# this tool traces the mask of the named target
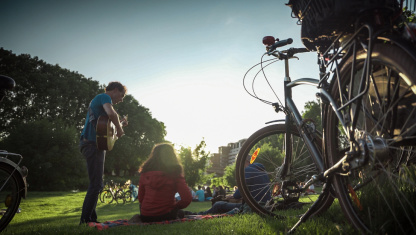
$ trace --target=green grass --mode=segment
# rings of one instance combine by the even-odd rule
[[[17,214],[3,233],[4,234],[125,234],[217,234],[284,234],[297,222],[297,218],[289,218],[284,220],[280,220],[272,218],[264,218],[256,214],[251,214],[237,215],[230,217],[164,225],[130,226],[121,226],[102,231],[87,227],[78,225],[85,192],[29,192],[27,198],[22,200],[20,207],[23,211]],[[337,204],[335,204],[321,217],[311,219],[299,227],[296,234],[349,234],[354,232],[346,222]],[[99,221],[103,221],[121,219],[128,219],[139,212],[139,206],[138,202],[126,204],[104,204],[98,201],[97,210]],[[193,202],[186,210],[197,212],[205,210],[211,207],[211,202]]]

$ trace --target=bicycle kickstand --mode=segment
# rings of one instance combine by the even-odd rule
[[[301,216],[299,220],[288,232],[288,234],[292,234],[297,228],[300,224],[306,221],[314,212],[319,206],[319,205],[325,196],[330,196],[330,191],[331,187],[330,182],[329,180],[326,181],[328,182],[324,184],[323,190],[319,197],[318,198],[306,212]]]

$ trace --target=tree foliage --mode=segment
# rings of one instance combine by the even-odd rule
[[[109,175],[113,170],[116,176],[120,176],[121,171],[125,172],[125,175],[134,176],[142,162],[146,159],[150,153],[153,146],[157,143],[163,142],[166,134],[164,123],[152,118],[150,110],[140,105],[131,95],[127,95],[122,103],[115,105],[115,108],[121,116],[128,114],[129,125],[124,128],[125,132],[125,135],[117,141],[112,151],[107,152],[105,170]]]
[[[203,139],[198,146],[192,151],[192,149],[181,146],[179,153],[180,159],[184,168],[185,179],[188,185],[193,188],[196,185],[200,183],[203,179],[203,175],[205,171],[207,166],[207,162],[209,153],[205,152],[205,148],[206,144]]]
[[[305,103],[304,109],[305,109],[302,113],[303,120],[304,119],[310,119],[314,121],[316,128],[318,131],[322,132],[322,122],[321,115],[320,102],[313,101],[309,101]]]
[[[58,190],[62,187],[68,187],[84,189],[88,186],[84,160],[78,150],[79,136],[85,121],[88,105],[94,96],[104,91],[104,86],[95,81],[76,72],[72,72],[57,65],[51,65],[37,58],[26,54],[17,55],[0,47],[0,74],[11,76],[16,82],[16,88],[3,101],[0,105],[0,148],[22,154],[24,158],[22,164],[27,166],[29,170],[28,183],[37,190]],[[126,135],[117,141],[113,150],[106,154],[105,175],[115,173],[117,177],[123,174],[132,176],[136,173],[140,164],[146,159],[155,143],[163,142],[166,134],[164,123],[153,118],[149,110],[141,105],[132,95],[127,95],[122,103],[115,105],[115,109],[122,115],[129,114],[129,124],[125,129]]]
[[[31,59],[30,55],[24,54],[17,56],[10,51],[0,48],[0,74],[6,75],[12,77],[16,82],[16,86],[11,95],[7,96],[0,107],[0,136],[4,136],[11,130],[12,130],[22,123],[29,123],[41,119],[45,119],[51,122],[58,118],[62,120],[66,126],[73,126],[77,128],[81,128],[85,119],[87,107],[92,98],[100,92],[100,88],[99,83],[76,72],[72,72],[57,65],[51,65],[35,57]]]
[[[234,164],[230,164],[232,165],[228,165],[224,170],[224,174],[222,178],[223,178],[223,185],[229,186],[232,187],[237,185],[236,178],[236,165]]]
[[[64,125],[65,121],[59,119],[51,123],[47,119],[42,119],[28,123],[24,123],[16,127],[4,141],[0,142],[0,148],[13,152],[21,154],[24,158],[22,164],[29,168],[29,173],[27,180],[31,190],[37,191],[48,190],[64,190],[81,188],[88,186],[86,169],[84,159],[80,157],[78,146],[78,134],[75,127],[68,127]]]

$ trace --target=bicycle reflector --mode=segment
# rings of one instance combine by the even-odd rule
[[[279,41],[279,39],[276,39],[272,36],[267,36],[263,37],[263,44],[266,46],[271,46],[277,41]]]
[[[260,150],[260,148],[257,148],[253,154],[252,155],[250,160],[250,164],[252,164],[255,160],[257,157]]]

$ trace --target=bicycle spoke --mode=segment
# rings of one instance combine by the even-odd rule
[[[348,119],[348,111],[356,118],[354,127],[350,122],[344,120],[349,126],[350,133],[354,133],[350,141],[356,148],[353,153],[351,164],[354,160],[365,161],[362,165],[357,165],[344,176],[336,176],[334,185],[341,205],[355,227],[367,232],[378,233],[416,233],[416,224],[414,220],[416,213],[416,168],[414,164],[416,156],[416,92],[414,88],[415,78],[410,78],[403,74],[416,74],[412,72],[397,72],[398,65],[395,60],[388,59],[385,63],[385,54],[397,56],[397,60],[404,56],[403,52],[392,46],[383,45],[375,46],[376,58],[372,62],[367,93],[343,109],[344,118]],[[343,139],[350,137],[341,130],[331,131],[331,128],[339,126],[336,115],[329,112],[327,129],[329,134],[326,138],[329,140],[328,148],[330,165],[336,163],[346,153],[342,153]],[[355,70],[351,70],[352,64],[344,67],[340,75],[342,84],[337,84],[342,90],[338,91],[334,87],[332,95],[352,93],[351,99],[361,92],[347,84],[356,84],[360,81],[363,70],[363,59],[354,62]],[[337,99],[337,103],[345,102]],[[352,82],[351,78],[359,80]],[[352,71],[354,76],[349,76]],[[355,108],[361,106],[359,110]]]

